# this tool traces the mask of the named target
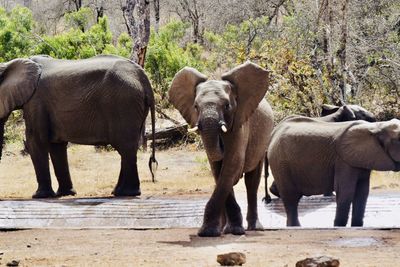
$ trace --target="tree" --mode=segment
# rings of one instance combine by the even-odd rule
[[[147,47],[149,41],[150,33],[150,4],[149,0],[126,0],[126,5],[122,6],[122,9],[124,18],[128,33],[131,37],[133,41],[133,47],[131,55],[131,59],[136,62],[143,67],[144,67],[146,53]]]

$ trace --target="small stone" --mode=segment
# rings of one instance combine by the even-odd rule
[[[19,266],[20,261],[18,260],[12,260],[12,261],[7,263],[6,266]]]
[[[244,253],[236,252],[232,252],[230,253],[217,255],[217,261],[220,265],[225,266],[235,266],[239,265],[240,266],[246,262],[246,256]]]
[[[339,260],[331,257],[323,256],[319,256],[321,257],[307,258],[305,259],[297,262],[296,265],[296,267],[339,267],[340,263]]]

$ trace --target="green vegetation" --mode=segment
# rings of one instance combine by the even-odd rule
[[[247,60],[251,60],[271,70],[270,86],[267,97],[275,112],[277,121],[290,114],[296,113],[311,116],[319,116],[321,103],[339,104],[341,100],[338,89],[345,74],[340,69],[339,37],[324,36],[323,26],[317,26],[306,8],[287,7],[288,12],[272,26],[271,17],[263,16],[251,18],[236,24],[230,24],[221,30],[208,28],[204,31],[204,43],[192,43],[190,24],[177,20],[173,20],[161,26],[157,33],[152,29],[146,55],[145,69],[154,87],[158,105],[162,108],[169,107],[166,94],[175,73],[185,66],[191,66],[212,77],[216,77],[225,71]],[[396,6],[382,5],[379,15],[367,16],[368,12],[362,8],[354,10],[348,21],[354,34],[348,38],[352,49],[347,55],[348,63],[355,73],[349,73],[344,89],[350,92],[346,94],[346,102],[360,104],[371,110],[382,120],[400,116],[399,99],[399,74],[398,51],[400,51],[400,24],[394,15],[390,15]],[[102,17],[96,22],[94,11],[89,8],[82,8],[76,12],[69,12],[64,15],[66,30],[56,35],[42,34],[29,9],[22,7],[16,7],[8,13],[0,8],[0,62],[5,62],[17,57],[27,57],[37,54],[46,54],[56,58],[69,59],[86,58],[101,54],[114,54],[130,58],[133,44],[129,34],[123,33],[117,37],[110,31],[108,17]],[[7,140],[18,139],[12,127],[21,122],[21,112],[16,112],[7,125]],[[321,44],[330,41],[331,52],[326,52]],[[378,25],[395,25],[384,29],[374,26]],[[370,44],[366,47],[356,42],[362,42]]]

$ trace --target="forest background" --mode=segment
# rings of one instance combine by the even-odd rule
[[[75,59],[86,58],[101,54],[114,54],[133,59],[144,67],[151,81],[156,94],[158,111],[170,108],[167,98],[167,90],[176,72],[185,66],[191,66],[211,77],[218,77],[227,70],[247,60],[257,63],[271,70],[271,80],[266,97],[274,109],[277,122],[287,115],[298,114],[319,116],[322,103],[339,105],[353,103],[361,105],[373,112],[380,120],[400,118],[400,109],[398,104],[400,97],[400,0],[272,0],[268,1],[258,0],[82,0],[0,0],[0,63],[16,58],[42,54],[62,59]],[[14,111],[6,126],[6,142],[20,141],[23,137],[22,111]]]

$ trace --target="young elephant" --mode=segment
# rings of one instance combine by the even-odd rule
[[[352,226],[362,226],[366,203],[369,191],[370,170],[387,171],[400,171],[400,121],[396,119],[390,121],[370,123],[363,121],[337,122],[339,123],[326,122],[316,119],[299,116],[292,116],[279,124],[273,131],[268,152],[270,166],[287,214],[287,226],[299,226],[298,213],[298,203],[302,195],[318,195],[334,189],[336,193],[337,208],[334,226],[346,226],[350,208],[352,204]]]
[[[338,122],[358,120],[363,120],[371,122],[375,122],[376,120],[375,116],[372,113],[358,105],[345,105],[340,107],[332,105],[324,104],[322,106],[321,117],[315,118],[321,121],[330,122]],[[266,204],[271,202],[271,198],[268,192],[268,185],[267,181],[268,175],[268,160],[266,156],[265,165],[265,196],[263,200]],[[272,194],[280,198],[279,192],[274,181],[269,189]],[[332,191],[323,193],[325,196],[329,196],[333,195]]]
[[[82,60],[59,60],[46,56],[35,56],[30,59],[16,59],[0,65],[0,144],[3,143],[4,125],[10,113],[16,109],[23,109],[26,128],[26,143],[35,169],[38,186],[33,198],[43,198],[76,194],[71,181],[67,157],[67,142],[91,145],[110,144],[121,154],[121,169],[118,182],[113,192],[116,196],[133,196],[140,195],[140,185],[136,162],[140,135],[147,115],[151,110],[153,138],[154,138],[154,97],[150,83],[143,69],[135,63],[126,59],[114,56],[99,56]],[[49,154],[52,162],[59,187],[56,195],[52,188],[49,167]],[[154,145],[150,161],[155,163]],[[0,145],[0,156],[2,148]]]
[[[249,230],[255,230],[258,222],[257,205],[257,190],[259,185],[263,162],[273,125],[273,114],[270,106],[264,98],[268,87],[269,79],[268,71],[252,63],[248,62],[233,69],[222,76],[222,80],[209,80],[195,69],[186,67],[176,74],[169,91],[169,98],[172,104],[177,108],[188,123],[200,132],[216,184],[215,189],[205,208],[203,224],[198,233],[199,236],[220,236],[221,230],[220,220],[226,213],[227,221],[223,232],[239,235],[244,234],[241,211],[235,199],[233,187],[244,174],[247,192],[248,208],[247,221]]]

